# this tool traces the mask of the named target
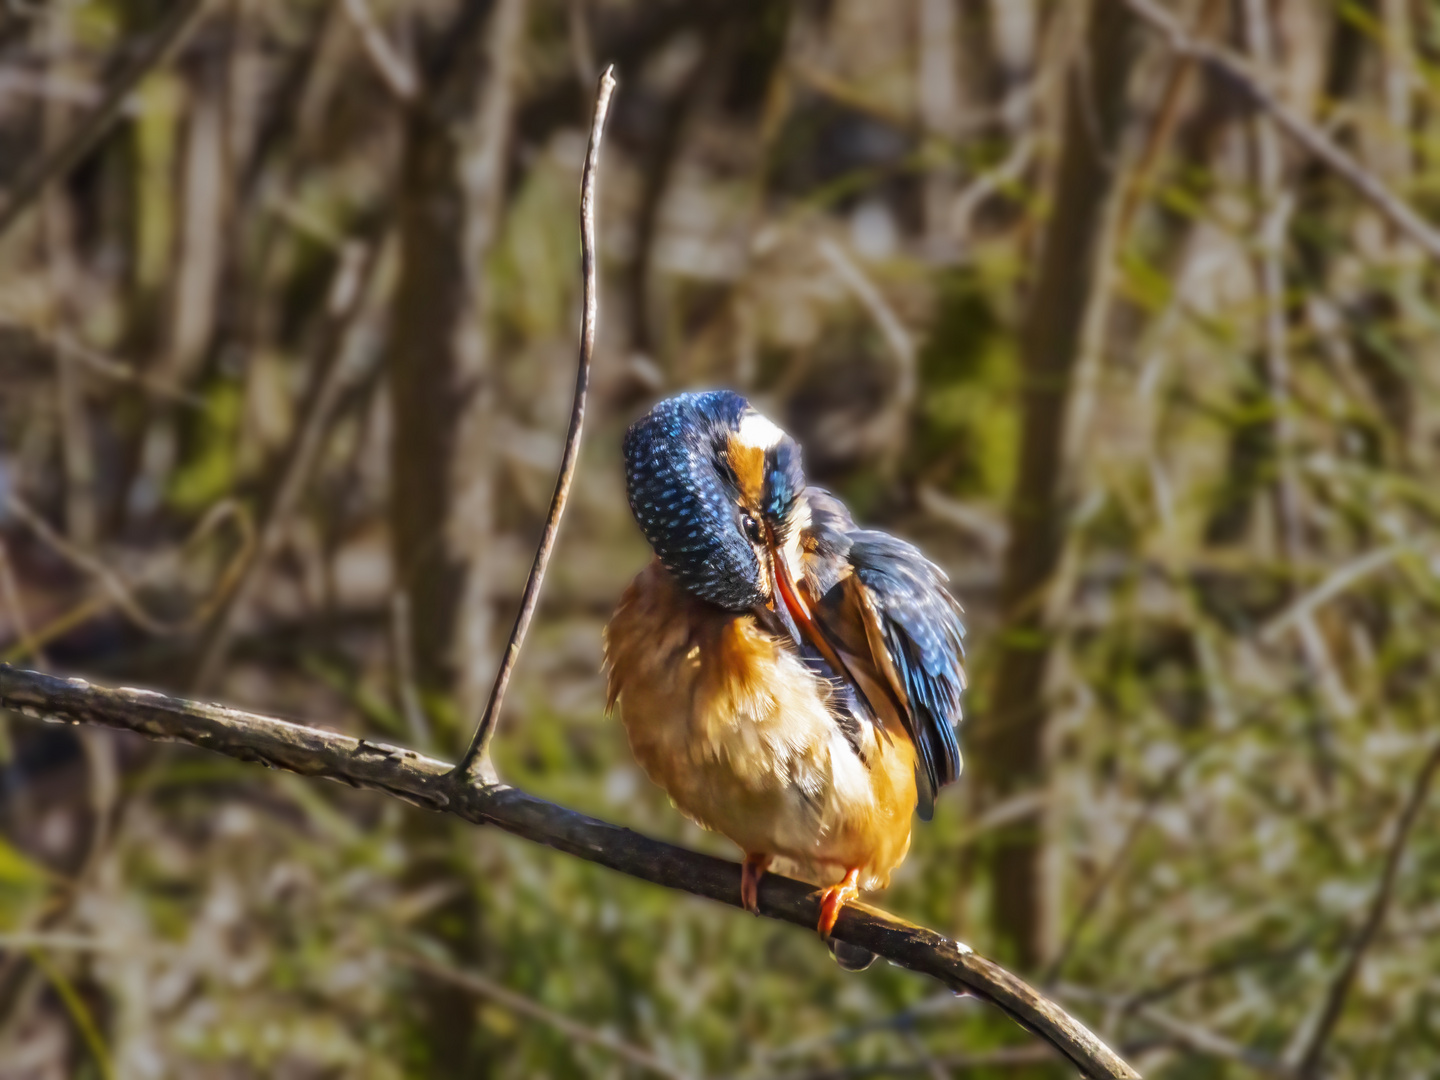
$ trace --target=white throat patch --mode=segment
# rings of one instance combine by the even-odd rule
[[[742,416],[738,429],[734,437],[739,444],[747,448],[765,451],[777,445],[784,437],[783,431],[770,420],[757,412],[749,411]]]

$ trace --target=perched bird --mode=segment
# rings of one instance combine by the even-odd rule
[[[663,401],[630,428],[623,443],[630,507],[656,558],[630,584],[604,633],[609,707],[617,705],[637,762],[688,817],[734,841],[743,852],[742,902],[756,912],[760,877],[770,866],[824,887],[818,930],[827,940],[843,906],[864,890],[884,888],[910,848],[912,810],[928,821],[939,789],[959,778],[961,759],[955,731],[963,686],[961,609],[945,587],[946,576],[910,544],[878,531],[858,528],[838,498],[805,482],[798,444],[733,392],[686,393]],[[868,952],[830,943],[843,967],[862,967],[873,958]]]

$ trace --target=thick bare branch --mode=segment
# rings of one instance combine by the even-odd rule
[[[0,706],[40,720],[124,729],[157,740],[183,742],[239,759],[383,792],[430,810],[450,813],[475,824],[489,825],[648,882],[740,907],[740,869],[732,862],[692,852],[570,810],[500,783],[473,785],[454,778],[451,765],[415,751],[214,704],[200,703],[139,689],[113,689],[0,664]],[[950,989],[984,998],[1041,1038],[1089,1078],[1137,1078],[1138,1074],[1081,1023],[1008,971],[958,942],[867,905],[846,906],[835,929],[836,938],[872,951],[898,965],[933,977]],[[818,918],[818,893],[810,886],[770,873],[759,887],[760,914],[812,930]]]

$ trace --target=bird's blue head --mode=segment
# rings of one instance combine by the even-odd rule
[[[681,394],[661,402],[629,429],[624,441],[628,497],[634,517],[662,565],[692,594],[728,610],[739,611],[775,604],[775,587],[770,553],[792,534],[796,508],[805,486],[798,444],[730,390]]]

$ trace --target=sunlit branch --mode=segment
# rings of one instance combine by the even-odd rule
[[[134,732],[151,739],[182,742],[242,760],[383,792],[429,810],[450,813],[475,824],[489,825],[636,878],[740,908],[740,869],[732,862],[693,852],[564,808],[504,784],[454,784],[451,765],[411,750],[222,706],[191,701],[144,690],[105,688],[0,664],[0,707],[40,720],[101,726]],[[833,936],[869,950],[893,963],[933,977],[953,991],[969,993],[988,1001],[1041,1038],[1090,1078],[1138,1078],[1138,1074],[1080,1022],[1005,969],[973,952],[969,947],[862,903],[845,907]],[[811,886],[769,873],[759,888],[761,915],[813,931],[819,912],[818,893]]]

